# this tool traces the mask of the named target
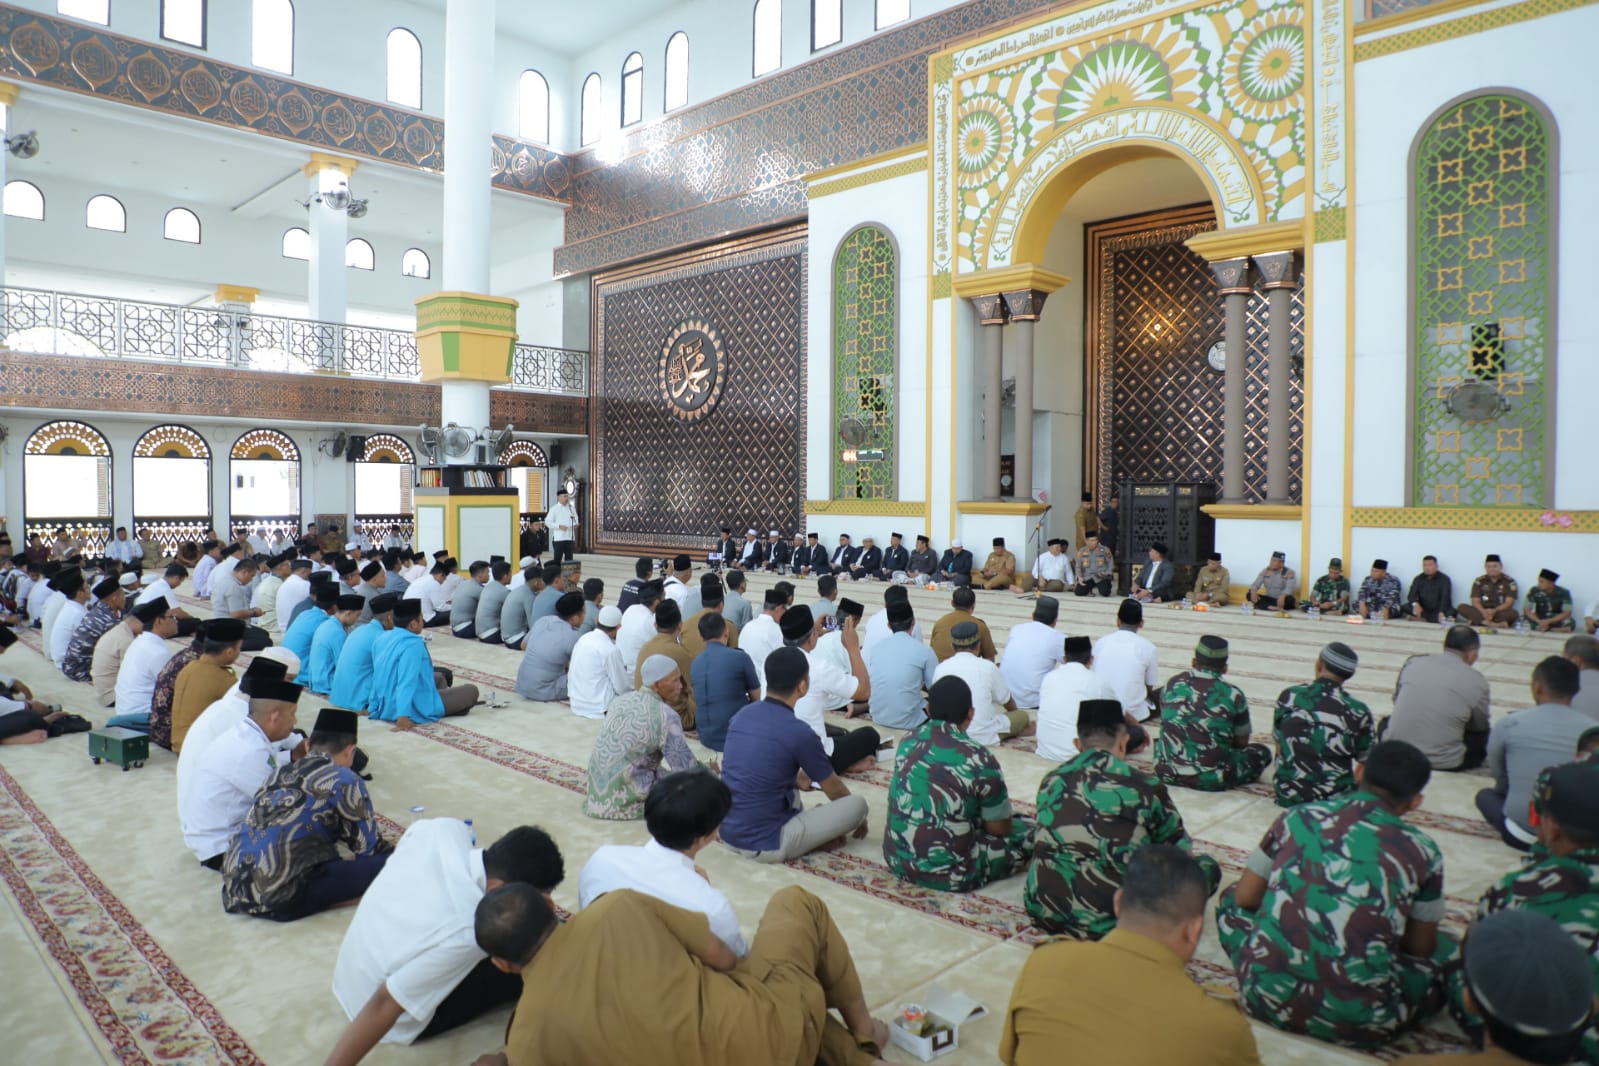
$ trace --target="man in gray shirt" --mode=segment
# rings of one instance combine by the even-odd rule
[[[1570,705],[1599,723],[1599,639],[1589,635],[1577,635],[1568,639],[1563,646],[1563,656],[1577,666],[1580,671],[1579,692]]]
[[[1405,740],[1421,750],[1436,771],[1471,770],[1485,761],[1490,725],[1488,679],[1474,667],[1480,652],[1480,637],[1470,626],[1458,625],[1449,628],[1442,653],[1412,656],[1400,669],[1394,697],[1394,713],[1379,726],[1378,739]]]
[[[585,635],[596,628],[599,613],[603,606],[604,582],[598,578],[591,578],[583,580],[581,591],[584,598],[584,617],[579,629],[579,637]]]
[[[837,578],[830,574],[825,574],[818,578],[817,589],[819,599],[811,605],[811,611],[814,618],[818,623],[836,618],[838,597]]]
[[[874,723],[897,729],[916,729],[927,719],[925,690],[932,685],[939,663],[933,650],[912,634],[917,623],[910,603],[896,600],[885,608],[891,634],[874,645],[868,667],[871,690],[869,709]]]
[[[468,579],[462,582],[457,588],[451,602],[450,624],[453,635],[465,639],[476,639],[475,620],[483,589],[489,577],[489,563],[480,560],[470,563]]]
[[[529,629],[541,619],[555,615],[555,605],[569,589],[565,575],[560,563],[545,564],[543,571],[543,587],[535,596],[529,612]]]
[[[742,594],[746,586],[745,573],[735,569],[726,575],[726,591],[724,597],[723,616],[741,631],[754,617],[753,606]]]
[[[510,591],[509,587],[513,569],[509,563],[503,560],[497,560],[490,564],[490,580],[482,587],[474,619],[474,630],[478,641],[489,644],[502,644],[500,629],[502,611]]]
[[[1594,725],[1593,720],[1570,705],[1579,688],[1579,670],[1573,662],[1552,655],[1538,664],[1532,676],[1532,695],[1536,706],[1508,715],[1493,727],[1488,744],[1487,763],[1494,775],[1495,786],[1477,792],[1475,803],[1489,825],[1499,831],[1506,844],[1526,852],[1537,839],[1529,825],[1531,796],[1537,776],[1546,768],[1573,760],[1581,734]]]
[[[355,589],[354,593],[361,596],[365,602],[357,624],[363,624],[372,620],[371,600],[387,588],[387,573],[379,561],[370,561],[360,570],[361,582]]]
[[[272,640],[268,631],[249,623],[262,614],[262,609],[251,607],[251,588],[257,575],[258,564],[253,557],[246,557],[216,580],[212,598],[213,615],[217,617],[233,617],[245,622],[242,651],[259,651],[272,645]]]
[[[531,613],[536,596],[546,588],[540,564],[535,563],[524,572],[525,582],[510,591],[504,602],[500,616],[500,633],[502,644],[513,650],[522,650],[524,641],[531,626]]]
[[[517,693],[529,699],[547,701],[565,701],[568,697],[568,672],[573,649],[577,642],[584,613],[584,599],[580,592],[573,591],[558,595],[553,612],[534,623],[526,641],[527,648],[518,670],[515,685]]]

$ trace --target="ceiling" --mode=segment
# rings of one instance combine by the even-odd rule
[[[563,0],[497,0],[497,26],[512,34],[562,55],[577,56],[616,39],[641,23],[676,9],[685,9],[710,3],[715,0],[595,0],[578,8]],[[422,5],[443,11],[448,0],[418,0]]]

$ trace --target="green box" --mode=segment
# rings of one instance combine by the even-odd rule
[[[149,739],[146,733],[119,727],[104,727],[88,732],[88,752],[94,764],[98,765],[103,759],[122,766],[124,773],[133,767],[142,767],[149,754]]]

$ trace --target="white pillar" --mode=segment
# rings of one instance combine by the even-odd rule
[[[448,134],[445,142],[443,290],[485,294],[490,293],[491,173],[495,13],[494,0],[448,0],[445,57],[445,124]],[[441,419],[479,431],[490,425],[490,385],[486,381],[441,381]]]
[[[317,196],[325,196],[348,183],[348,176],[343,168],[331,162],[314,161],[307,166],[310,180],[308,194],[313,200],[308,209],[308,229],[311,243],[308,287],[309,317],[315,320],[342,324],[346,320],[347,305],[346,246],[348,239],[348,214],[314,201]]]
[[[0,139],[10,135],[10,113],[21,89],[15,84],[0,82]],[[5,225],[0,218],[0,288],[4,288],[4,280],[6,260]],[[8,180],[6,170],[9,153],[0,148],[0,188]],[[25,539],[13,534],[14,544],[21,545],[26,543]]]

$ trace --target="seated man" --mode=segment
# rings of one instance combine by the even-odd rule
[[[526,886],[510,885],[487,894],[478,906],[475,927],[479,944],[503,970],[522,974],[524,991],[507,1034],[504,1055],[485,1058],[502,1066],[533,1066],[544,1063],[822,1063],[831,1066],[864,1066],[878,1061],[877,1049],[888,1042],[887,1027],[871,1018],[849,950],[822,901],[793,885],[774,894],[764,913],[746,965],[712,932],[706,917],[627,889],[612,892],[561,925],[546,898]],[[829,1014],[829,1005],[840,1009],[843,1026]]]
[[[1470,603],[1457,605],[1456,612],[1461,619],[1471,625],[1504,628],[1514,623],[1520,615],[1515,605],[1519,594],[1516,582],[1503,572],[1502,559],[1497,553],[1485,556],[1485,572],[1473,582],[1470,591]]]
[[[340,595],[335,603],[335,613],[321,623],[313,635],[310,661],[302,678],[309,691],[324,695],[331,694],[336,683],[337,668],[350,631],[355,626],[367,602],[358,594],[348,592]]]
[[[1346,692],[1344,685],[1358,669],[1358,655],[1347,645],[1335,641],[1325,646],[1317,656],[1314,681],[1282,690],[1275,705],[1273,730],[1277,761],[1273,784],[1276,803],[1282,807],[1331,798],[1348,792],[1356,786],[1355,764],[1364,758],[1375,741],[1373,717],[1366,705]]]
[[[1557,584],[1560,574],[1546,568],[1540,571],[1537,586],[1527,594],[1524,615],[1530,626],[1537,632],[1561,631],[1574,632],[1573,599],[1570,592]]]
[[[861,556],[861,549],[852,545],[850,534],[841,534],[828,564],[829,569],[832,574],[849,574]]]
[[[1436,556],[1426,554],[1422,561],[1422,571],[1413,579],[1404,603],[1403,617],[1413,620],[1438,623],[1441,617],[1446,619],[1453,610],[1452,584],[1450,578],[1439,570]]]
[[[951,637],[955,654],[940,664],[935,674],[935,681],[950,676],[962,678],[971,689],[976,708],[976,718],[967,731],[969,736],[979,744],[992,745],[1013,737],[1034,735],[1035,728],[1026,711],[1018,709],[999,667],[977,654],[980,633],[975,622],[964,622],[952,628]]]
[[[450,625],[453,635],[465,639],[477,639],[476,619],[483,592],[490,579],[490,563],[480,560],[470,563],[468,570],[468,577],[457,586],[451,600]]]
[[[476,639],[485,644],[502,644],[500,629],[501,614],[510,591],[513,569],[507,561],[500,559],[491,563],[489,569],[489,580],[482,586],[473,618],[473,629]]]
[[[1043,680],[1061,661],[1062,635],[1056,628],[1060,602],[1051,596],[1040,596],[1035,600],[1031,621],[1011,627],[1000,669],[1018,708],[1036,709],[1040,702],[1040,688]]]
[[[1323,614],[1336,615],[1346,615],[1350,608],[1351,589],[1349,580],[1343,576],[1342,560],[1336,557],[1329,560],[1327,573],[1314,583],[1310,596],[1301,606],[1307,610],[1313,607]]]
[[[1198,987],[1185,969],[1202,939],[1209,886],[1205,869],[1181,848],[1149,843],[1132,852],[1114,899],[1116,925],[1099,943],[1047,942],[1033,949],[1017,979],[1007,1012],[999,1053],[1004,1066],[1055,1066],[1062,1061],[1062,1048],[1071,1048],[1073,1057],[1085,1063],[1180,1063],[1184,1066],[1261,1066],[1252,1030],[1233,1004]]]
[[[609,845],[598,848],[581,871],[579,882],[579,910],[586,909],[609,892],[626,889],[638,892],[707,917],[711,932],[741,958],[749,953],[735,912],[726,895],[711,885],[707,875],[694,863],[697,855],[718,839],[718,828],[732,805],[730,788],[713,773],[699,768],[665,775],[652,786],[645,800],[645,819],[650,838],[643,846]]]
[[[63,672],[71,681],[86,682],[91,681],[91,666],[95,647],[101,637],[115,627],[122,617],[126,599],[125,587],[116,579],[107,577],[93,587],[93,603],[70,637],[66,650],[58,664]]]
[[[1446,911],[1443,859],[1435,841],[1403,819],[1419,807],[1431,770],[1426,758],[1412,744],[1384,740],[1356,768],[1358,792],[1325,801],[1306,803],[1280,815],[1249,859],[1239,882],[1224,892],[1215,911],[1221,944],[1234,963],[1243,1005],[1258,1020],[1290,1032],[1364,1050],[1376,1049],[1443,1006],[1445,969],[1457,945],[1437,928]]]
[[[691,659],[697,659],[707,646],[700,633],[700,621],[708,615],[715,614],[724,620],[723,635],[728,646],[734,649],[739,647],[740,626],[727,614],[727,596],[721,578],[715,574],[703,575],[698,594],[700,608],[686,618],[681,633],[681,643],[684,651]]]
[[[1252,728],[1248,700],[1242,690],[1223,679],[1228,667],[1229,645],[1223,637],[1202,635],[1196,647],[1191,669],[1173,676],[1163,688],[1160,699],[1161,731],[1155,742],[1154,758],[1158,775],[1164,783],[1211,792],[1227,790],[1257,781],[1271,761],[1271,751],[1263,744],[1249,744]]]
[[[568,673],[574,648],[580,638],[580,630],[585,613],[583,594],[577,591],[570,591],[561,595],[556,603],[554,614],[541,618],[533,624],[516,678],[515,690],[528,699],[544,701],[565,701],[568,697]]]
[[[1599,723],[1599,639],[1584,634],[1567,638],[1562,647],[1562,655],[1579,668],[1579,691],[1571,705]]]
[[[1064,539],[1057,538],[1047,541],[1046,551],[1036,557],[1031,573],[1018,575],[1015,586],[1019,591],[1064,592],[1067,588],[1075,585],[1070,556],[1066,552],[1069,543]]]
[[[522,651],[531,623],[531,611],[536,597],[545,587],[542,567],[535,563],[521,570],[523,582],[517,585],[513,579],[501,608],[499,627],[500,642],[511,651]]]
[[[1269,610],[1284,611],[1293,609],[1295,602],[1293,594],[1297,587],[1297,578],[1294,570],[1285,566],[1285,552],[1274,551],[1267,567],[1253,580],[1246,593],[1246,599],[1257,610]]]
[[[660,655],[675,663],[683,683],[673,687],[670,702],[680,719],[682,728],[688,730],[695,729],[697,710],[691,684],[692,658],[681,643],[682,619],[680,605],[669,599],[662,599],[654,614],[654,635],[642,645],[637,654],[637,662],[633,672],[634,688],[642,688],[649,683],[642,679],[642,666],[651,657]]]
[[[624,667],[616,639],[623,614],[613,605],[607,605],[599,612],[594,630],[581,636],[573,647],[568,672],[568,697],[573,714],[592,719],[604,719],[607,706],[618,696],[631,690],[631,682]]]
[[[256,681],[284,681],[298,674],[300,665],[292,652],[275,645],[256,656],[239,680],[225,695],[212,703],[191,725],[178,758],[176,770],[176,791],[180,812],[192,787],[195,770],[210,746],[248,717],[250,692]],[[296,729],[286,738],[272,745],[280,754],[278,762],[287,764],[291,753],[306,736]],[[357,748],[357,760],[361,757]]]
[[[319,713],[306,756],[276,770],[261,789],[223,861],[223,904],[227,913],[246,914],[284,923],[358,900],[381,870],[392,847],[381,835],[365,782],[350,768],[356,753],[357,714],[327,707]],[[349,859],[339,857],[339,844],[353,853]]]
[[[796,704],[809,687],[809,664],[804,651],[790,645],[773,651],[765,662],[766,698],[743,709],[729,726],[722,774],[733,794],[733,805],[720,829],[722,842],[734,851],[764,863],[783,863],[817,849],[840,845],[846,833],[862,840],[867,834],[867,804],[864,798],[852,794],[834,769],[818,735],[793,712]],[[814,782],[824,794],[827,803],[806,809],[799,798]]]
[[[288,625],[281,643],[296,654],[303,664],[309,665],[312,644],[317,630],[321,624],[337,613],[338,589],[330,582],[322,582],[315,585],[308,601],[312,606],[301,612]],[[302,681],[309,681],[309,677],[302,677]]]
[[[1213,607],[1222,607],[1228,605],[1230,598],[1230,573],[1222,564],[1222,553],[1212,551],[1209,555],[1206,565],[1200,569],[1196,576],[1191,596],[1194,604],[1207,604]]]
[[[1492,727],[1487,749],[1487,764],[1494,776],[1494,785],[1475,794],[1476,806],[1490,826],[1499,831],[1506,845],[1527,852],[1536,839],[1530,820],[1535,781],[1546,768],[1568,762],[1582,735],[1595,724],[1592,719],[1570,705],[1580,686],[1580,673],[1574,663],[1553,655],[1541,661],[1532,673],[1531,688],[1535,706],[1504,717]]]
[[[219,569],[213,576],[212,611],[214,617],[230,617],[244,622],[243,651],[255,652],[272,645],[271,635],[266,629],[252,623],[264,616],[264,608],[250,604],[258,573],[258,565],[254,557],[244,557],[225,573]]]
[[[1083,536],[1083,547],[1076,552],[1076,583],[1073,591],[1076,596],[1085,597],[1095,593],[1103,597],[1111,596],[1116,574],[1112,552],[1108,546],[1101,544],[1097,530],[1085,530]]]
[[[394,611],[401,598],[396,592],[380,592],[367,603],[373,617],[367,622],[357,626],[349,633],[340,651],[330,698],[334,705],[344,709],[365,711],[370,697],[376,650],[380,638],[394,628]]]
[[[740,571],[735,571],[727,575],[724,599],[723,617],[736,629],[740,631],[752,621],[755,615],[753,604],[746,598],[747,582],[746,574]]]
[[[994,537],[992,550],[978,573],[971,582],[986,589],[1009,589],[1015,582],[1016,560],[1014,554],[1007,550],[1004,537]]]
[[[952,610],[936,620],[931,631],[929,642],[940,662],[949,659],[955,652],[950,634],[955,626],[965,622],[975,622],[980,632],[978,652],[981,657],[990,661],[997,660],[997,650],[987,623],[974,615],[976,595],[970,588],[958,588],[953,591],[951,602]]]
[[[901,739],[889,791],[889,805],[883,851],[886,864],[899,877],[923,887],[952,892],[971,891],[1022,870],[1031,854],[1033,827],[1026,819],[1014,816],[1002,770],[993,754],[966,734],[975,714],[972,690],[962,678],[949,676],[934,682],[929,694],[928,721]]]
[[[937,581],[963,586],[972,584],[971,574],[973,563],[972,553],[964,548],[960,539],[951,540],[951,547],[945,551],[938,565]]]
[[[1164,543],[1156,542],[1151,545],[1147,562],[1134,577],[1132,596],[1142,602],[1166,603],[1172,601],[1175,578],[1175,569],[1167,559],[1168,549]]]
[[[818,599],[811,604],[810,609],[815,622],[830,628],[834,622],[840,598],[837,578],[832,575],[824,575],[818,579],[817,586]]]
[[[1143,607],[1137,600],[1125,599],[1117,609],[1117,629],[1096,641],[1093,648],[1094,672],[1108,683],[1122,703],[1129,729],[1129,753],[1141,753],[1149,743],[1148,733],[1142,724],[1151,714],[1159,683],[1158,648],[1140,633],[1144,623]]]
[[[785,612],[780,624],[785,646],[802,650],[807,660],[808,687],[793,707],[796,717],[816,733],[836,772],[862,772],[873,767],[881,738],[870,725],[851,730],[826,720],[829,712],[848,712],[853,706],[870,698],[870,677],[860,653],[856,616],[846,617],[838,638],[846,668],[828,656],[817,652],[818,628],[808,607],[798,606]]]
[[[143,627],[130,600],[129,605],[123,610],[119,621],[93,644],[89,669],[89,679],[95,691],[97,702],[102,707],[112,707],[115,703],[115,688],[123,660]],[[165,608],[164,600],[157,609]]]
[[[66,719],[66,712],[35,699],[26,684],[8,675],[0,675],[0,745],[17,745],[39,743],[61,732],[60,724]],[[19,639],[9,626],[0,626],[0,653],[4,653]]]
[[[863,540],[859,556],[848,568],[848,572],[853,580],[878,579],[882,577],[883,555],[882,550],[876,546],[873,536],[865,536]]]
[[[916,549],[910,553],[906,573],[911,581],[928,581],[935,580],[938,572],[939,556],[931,549],[929,538],[925,535],[918,535],[915,539]]]
[[[883,551],[879,572],[875,575],[885,581],[894,579],[896,574],[903,574],[909,570],[911,557],[909,552],[903,545],[903,533],[891,532],[891,545]]]
[[[781,534],[776,530],[770,530],[764,554],[765,558],[764,570],[774,573],[786,573],[790,571],[794,553],[803,538],[797,538],[794,544],[781,540]]]
[[[194,767],[192,786],[178,808],[185,842],[201,865],[220,872],[226,852],[253,806],[257,794],[276,769],[305,754],[304,744],[285,755],[278,746],[294,729],[297,703],[303,688],[289,682],[262,679],[252,682],[248,717],[210,744]]]
[[[1046,932],[1098,940],[1115,927],[1114,901],[1130,858],[1141,844],[1169,844],[1191,853],[1193,844],[1165,786],[1152,774],[1127,762],[1128,729],[1119,702],[1092,698],[1081,702],[1074,745],[1080,753],[1044,777],[1037,798],[1037,832],[1024,892],[1026,912]],[[1210,856],[1198,856],[1211,894],[1220,883],[1220,867]]]
[[[405,1045],[444,1033],[514,1000],[522,993],[521,979],[497,968],[477,945],[472,931],[475,909],[485,893],[507,884],[524,884],[547,896],[562,882],[565,867],[558,847],[542,829],[526,825],[510,830],[486,849],[476,849],[471,828],[455,818],[429,818],[411,824],[362,898],[343,938],[333,977],[333,993],[351,1021],[327,1060],[327,1066],[354,1066],[380,1042]]]
[[[1116,699],[1116,692],[1106,680],[1092,671],[1092,641],[1086,636],[1067,637],[1063,642],[1063,663],[1046,676],[1040,687],[1040,703],[1036,724],[1037,745],[1035,751],[1039,757],[1058,763],[1071,759],[1080,748],[1075,747],[1080,704],[1087,699]]]
[[[425,626],[424,609],[419,600],[401,599],[394,608],[394,628],[379,638],[374,649],[373,679],[368,698],[368,716],[373,720],[393,722],[398,730],[406,730],[450,716],[466,715],[478,700],[478,687],[469,684],[454,686],[447,674],[434,668],[428,648],[421,635]]]
[[[1442,653],[1410,656],[1400,669],[1395,692],[1393,713],[1379,725],[1378,737],[1406,741],[1422,751],[1435,771],[1463,771],[1478,767],[1485,761],[1490,727],[1490,689],[1487,677],[1474,667],[1480,653],[1480,637],[1472,627],[1456,624],[1447,631]]]
[[[170,715],[170,732],[171,750],[179,752],[190,727],[203,711],[230,689],[237,679],[232,666],[239,658],[245,627],[242,621],[228,617],[213,617],[202,622],[203,644],[200,655],[177,674],[172,691]]]
[[[582,809],[588,817],[607,820],[635,820],[643,816],[646,796],[666,765],[668,771],[689,770],[698,764],[684,736],[682,721],[672,704],[686,682],[675,660],[663,655],[647,655],[638,665],[640,688],[617,697],[609,706],[601,730],[596,738],[587,768],[587,795]]]
[[[760,698],[761,683],[751,659],[744,651],[728,646],[727,632],[730,625],[722,614],[702,612],[696,625],[704,649],[693,661],[690,675],[695,692],[696,720],[700,743],[714,751],[723,751],[728,724],[740,709]]]
[[[1388,573],[1386,559],[1375,559],[1369,577],[1363,581],[1356,598],[1355,605],[1361,618],[1383,620],[1400,617],[1403,610],[1401,586],[1397,578]]]
[[[868,658],[871,692],[869,708],[873,722],[882,726],[899,729],[915,729],[926,720],[926,692],[935,680],[939,660],[931,649],[915,636],[916,622],[914,611],[907,599],[895,598],[876,616],[885,618],[889,635],[873,643]],[[904,591],[903,586],[890,586],[890,590]]]

